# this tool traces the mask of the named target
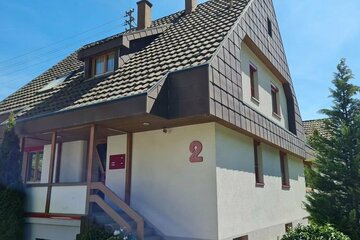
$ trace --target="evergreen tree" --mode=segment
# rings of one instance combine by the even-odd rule
[[[342,59],[338,65],[333,81],[334,89],[330,89],[333,106],[329,109],[324,109],[319,111],[327,116],[324,124],[325,136],[315,132],[310,141],[311,146],[316,150],[317,156],[313,168],[310,172],[310,182],[314,191],[308,195],[307,200],[306,207],[311,216],[311,220],[316,223],[322,225],[329,223],[355,240],[360,240],[360,147],[360,103],[357,97],[360,87],[349,82],[355,78],[346,63],[345,59]]]
[[[24,213],[24,195],[21,180],[21,155],[19,143],[19,139],[15,132],[15,119],[12,114],[9,119],[7,128],[5,132],[3,141],[0,147],[0,239],[13,240],[19,240],[23,239]]]

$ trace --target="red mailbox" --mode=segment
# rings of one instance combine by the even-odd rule
[[[111,155],[110,158],[110,164],[109,168],[110,170],[119,169],[125,169],[125,168],[126,155],[124,154],[120,154],[118,155]]]

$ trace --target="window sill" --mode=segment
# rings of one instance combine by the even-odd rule
[[[265,184],[260,182],[258,182],[258,184],[257,182],[255,186],[258,188],[264,188]]]
[[[282,185],[282,190],[290,190],[290,185]]]
[[[107,77],[114,73],[116,71],[110,71],[112,72],[107,72],[99,75],[93,76],[85,80],[85,81],[89,81],[93,80]]]
[[[279,120],[281,120],[281,116],[278,114],[274,112],[272,113],[273,117],[274,117]]]
[[[261,104],[260,103],[259,99],[257,99],[257,98],[252,96],[251,99],[251,101],[257,105]]]

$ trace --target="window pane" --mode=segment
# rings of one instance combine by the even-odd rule
[[[108,55],[107,64],[107,72],[110,72],[114,71],[115,63],[115,61],[114,54],[110,54],[112,55]]]
[[[272,96],[272,109],[274,113],[278,113],[277,104],[277,94],[276,92],[272,90],[271,94]]]
[[[104,73],[104,60],[103,58],[99,58],[97,59],[96,60],[96,64],[95,62],[96,66],[95,71],[95,75],[99,75]]]
[[[37,171],[38,171],[37,175],[37,179],[35,180],[40,181],[41,181],[42,166],[43,160],[43,152],[40,152],[38,158],[38,166]]]
[[[28,179],[26,180],[31,181],[35,181],[36,164],[37,154],[38,153],[30,153],[29,156],[29,162],[28,167],[29,165],[28,174]]]

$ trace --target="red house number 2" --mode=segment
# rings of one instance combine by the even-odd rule
[[[203,157],[201,156],[199,156],[203,149],[203,146],[201,142],[199,141],[194,141],[190,144],[189,149],[191,153],[191,157],[190,155],[189,161],[193,163],[199,162],[203,162]]]

